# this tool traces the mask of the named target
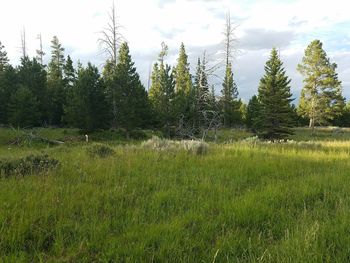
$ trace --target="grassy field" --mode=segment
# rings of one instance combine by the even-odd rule
[[[295,141],[282,144],[261,143],[254,140],[241,140],[252,135],[242,131],[222,131],[219,137],[221,144],[210,143],[208,153],[204,155],[189,153],[185,150],[158,150],[146,149],[138,142],[127,145],[113,142],[113,135],[105,142],[116,152],[105,159],[90,155],[93,143],[87,144],[78,140],[53,147],[43,144],[8,145],[7,141],[14,139],[13,131],[0,129],[0,159],[16,159],[32,154],[44,153],[60,161],[60,166],[45,174],[0,177],[0,262],[350,262],[350,130],[319,129],[312,137],[308,130],[298,129],[293,137]],[[82,138],[76,130],[40,130],[41,134],[56,140],[70,137]]]

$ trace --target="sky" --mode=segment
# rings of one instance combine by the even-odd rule
[[[236,27],[235,34],[236,40],[235,44],[236,54],[232,64],[240,98],[247,102],[252,95],[257,93],[259,82],[264,73],[264,65],[273,46],[278,48],[288,76],[292,79],[291,89],[297,102],[302,86],[302,77],[295,68],[301,61],[306,47],[314,39],[321,40],[331,61],[338,64],[337,72],[343,85],[343,94],[350,100],[350,20],[348,0],[176,0],[114,0],[122,35],[129,44],[132,56],[143,83],[147,87],[150,66],[156,61],[163,41],[169,46],[169,53],[166,59],[167,63],[175,66],[181,41],[185,44],[192,72],[194,73],[197,59],[206,51],[208,60],[214,65],[221,61],[221,55],[225,17],[228,11]],[[28,56],[35,56],[35,51],[39,46],[37,35],[41,33],[43,41],[43,48],[46,53],[44,63],[50,60],[50,42],[53,36],[57,36],[65,49],[65,54],[70,55],[75,63],[79,60],[84,64],[90,61],[101,69],[106,58],[96,40],[101,36],[99,32],[108,24],[108,14],[113,0],[1,0],[0,33],[0,40],[4,45],[12,64],[17,65],[21,56],[21,30],[25,29]],[[219,95],[221,88],[223,67],[222,66],[210,80]]]

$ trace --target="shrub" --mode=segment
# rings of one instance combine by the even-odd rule
[[[105,145],[95,145],[89,148],[88,149],[88,153],[91,157],[95,157],[104,158],[111,156],[115,154],[115,151],[111,148]]]
[[[34,174],[41,174],[47,172],[52,169],[56,168],[59,164],[58,160],[51,158],[46,154],[44,155],[30,155],[24,158],[10,160],[6,159],[0,160],[0,174],[6,177],[8,176],[15,175],[22,176]]]
[[[162,139],[158,137],[151,137],[153,138],[146,141],[141,144],[141,147],[148,149],[150,149],[160,151],[169,151],[184,150],[190,153],[199,155],[203,155],[207,153],[209,148],[208,144],[202,141],[193,140],[189,140],[175,141],[166,139]]]
[[[146,133],[145,131],[141,130],[134,130],[130,132],[130,138],[131,138],[136,140],[145,139],[149,138]]]

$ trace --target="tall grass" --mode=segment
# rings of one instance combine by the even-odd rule
[[[321,142],[319,147],[296,144],[253,144],[240,142],[224,145],[211,145],[207,155],[195,155],[184,151],[156,151],[139,146],[111,146],[115,153],[105,158],[94,158],[89,155],[89,145],[65,146],[37,149],[60,161],[60,166],[47,175],[0,178],[0,262],[214,262],[244,262],[348,262],[350,258],[350,210],[349,157],[350,142]],[[33,152],[31,148],[13,148],[9,150],[4,147],[0,151],[0,157],[25,156]]]

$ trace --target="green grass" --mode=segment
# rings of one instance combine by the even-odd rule
[[[116,154],[106,158],[90,157],[88,144],[83,143],[53,147],[14,147],[0,146],[0,157],[17,158],[33,153],[45,152],[60,161],[60,167],[46,175],[38,175],[0,179],[0,262],[317,262],[350,262],[350,141],[331,141],[315,143],[301,143],[278,144],[235,142],[228,144],[211,144],[208,155],[200,156],[181,151],[161,152],[143,149],[139,146],[124,146],[110,144]],[[307,138],[308,134],[298,134]]]

